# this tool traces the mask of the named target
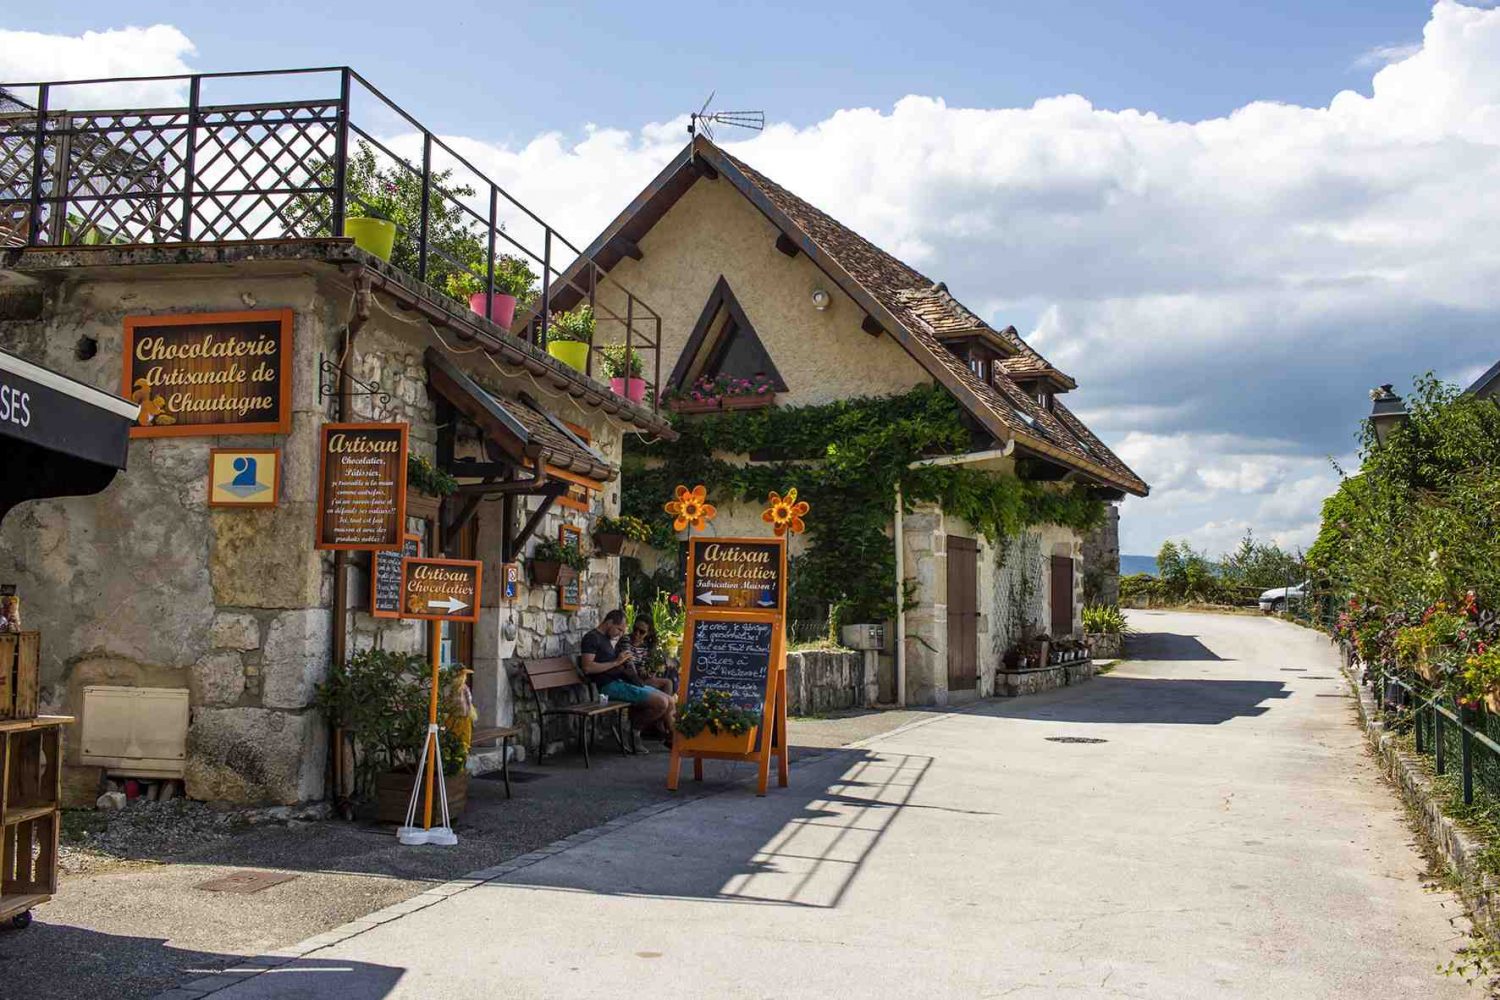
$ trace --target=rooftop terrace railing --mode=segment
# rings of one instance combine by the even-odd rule
[[[570,288],[593,308],[597,327],[587,373],[605,344],[616,344],[646,360],[652,386],[660,385],[661,317],[524,204],[349,67],[0,84],[0,246],[189,243],[345,236],[345,219],[384,211],[398,227],[390,263],[441,293],[466,302],[468,290],[504,291],[504,278],[530,272],[532,285],[519,298],[548,304],[562,288]],[[552,317],[547,308],[531,308],[516,333],[541,347],[547,343]],[[494,298],[484,295],[484,317],[494,321]]]

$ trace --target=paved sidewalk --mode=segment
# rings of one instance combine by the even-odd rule
[[[1447,893],[1423,891],[1421,859],[1394,798],[1364,750],[1333,655],[1321,637],[1275,620],[1137,612],[1136,660],[1089,684],[1022,701],[984,703],[965,713],[931,716],[857,748],[832,750],[793,769],[793,787],[759,799],[741,788],[634,816],[434,893],[309,943],[317,950],[216,992],[215,999],[693,996],[764,997],[938,997],[1357,998],[1458,998],[1484,995],[1433,971],[1463,939],[1447,919],[1460,908]]]

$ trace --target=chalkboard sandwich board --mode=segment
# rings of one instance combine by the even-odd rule
[[[684,637],[682,677],[683,704],[694,702],[710,691],[723,692],[732,706],[760,718],[762,724],[741,735],[701,733],[691,738],[680,738],[683,752],[705,751],[743,756],[754,751],[775,691],[776,671],[773,667],[780,662],[781,630],[774,614],[721,612],[713,615],[691,616]]]

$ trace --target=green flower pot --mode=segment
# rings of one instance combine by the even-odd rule
[[[584,342],[568,341],[551,341],[547,347],[548,353],[563,363],[576,370],[583,373],[586,369],[589,349],[589,344]]]
[[[388,220],[362,217],[345,218],[345,235],[351,237],[359,248],[385,261],[389,261],[393,248],[396,232],[396,225]]]

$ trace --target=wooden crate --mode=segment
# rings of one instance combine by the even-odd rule
[[[0,720],[34,718],[38,715],[40,679],[40,632],[0,633]]]
[[[31,908],[48,900],[56,891],[63,726],[74,720],[67,717],[44,717],[32,719],[0,721],[0,919],[22,919]]]

